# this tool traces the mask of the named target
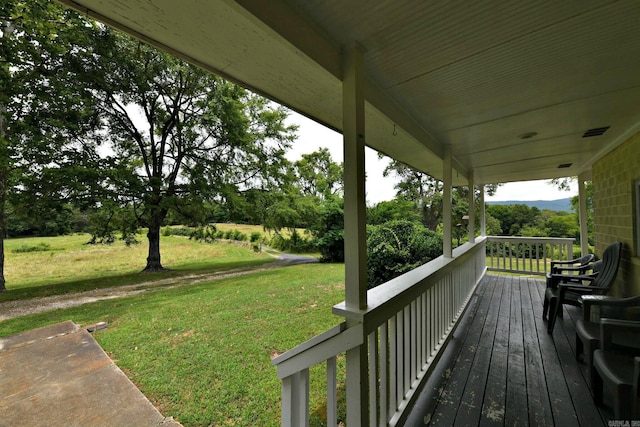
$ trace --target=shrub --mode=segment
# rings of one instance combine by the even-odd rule
[[[214,243],[217,233],[217,228],[213,225],[203,226],[197,227],[190,232],[189,239],[190,239],[206,243]]]
[[[388,222],[378,226],[367,226],[367,239],[368,255],[367,264],[369,288],[372,288],[423,264],[441,255],[442,251],[442,236],[426,228],[421,223],[402,220]]]
[[[276,233],[269,243],[270,246],[277,250],[296,253],[308,253],[315,252],[317,249],[316,242],[312,239],[302,237],[295,229],[292,233],[290,238],[285,237],[279,233]]]
[[[315,245],[321,256],[320,262],[344,262],[344,200],[340,198],[328,198],[321,207],[317,221],[310,229],[312,235],[315,239]]]
[[[51,251],[51,247],[49,244],[45,243],[40,243],[36,245],[24,245],[24,244],[20,247],[13,250],[14,253],[20,253],[41,252]]]
[[[262,238],[262,234],[259,232],[252,232],[250,236],[250,242],[254,243],[255,242],[259,242]]]
[[[163,231],[163,235],[166,236],[172,236],[170,235],[178,236],[182,236],[189,237],[193,234],[195,229],[192,227],[188,227],[183,226],[179,227],[166,227]]]
[[[233,230],[232,237],[233,240],[240,241],[246,241],[247,239],[247,235],[238,230]]]

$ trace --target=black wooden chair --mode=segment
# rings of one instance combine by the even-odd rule
[[[584,295],[603,295],[607,293],[614,282],[619,268],[622,245],[620,242],[615,242],[607,247],[604,252],[601,260],[591,264],[590,263],[593,273],[588,275],[572,275],[552,274],[550,282],[545,292],[545,300],[544,304],[549,311],[548,332],[552,333],[557,317],[562,315],[563,305],[581,306],[579,298]],[[547,311],[543,307],[543,318]]]
[[[640,415],[638,408],[640,369],[640,322],[609,319],[602,319],[600,323],[601,331],[600,341],[602,348],[595,351],[593,356],[594,372],[593,384],[594,400],[596,404],[603,404],[603,389],[604,385],[611,393],[615,419],[620,420],[638,419]],[[617,344],[616,339],[621,333],[634,334],[634,338],[630,342],[627,337],[624,345]]]
[[[594,279],[599,274],[603,264],[602,259],[584,266],[580,266],[580,275],[576,268],[566,268],[573,274],[562,274],[558,273],[554,274],[551,273],[547,274],[545,297],[543,301],[543,320],[547,319],[548,313],[550,318],[554,314],[559,294],[558,285],[561,283],[582,285],[587,277]],[[562,318],[562,310],[557,314]],[[548,323],[548,327],[552,326]]]
[[[594,260],[594,254],[588,254],[581,257],[574,259],[566,261],[556,260],[551,261],[551,272],[547,274],[547,278],[550,279],[552,274],[565,274],[562,272],[569,272],[574,271],[578,274],[585,274],[588,269],[588,264]]]
[[[600,348],[600,318],[607,318],[640,321],[640,296],[625,298],[617,298],[599,295],[585,295],[580,298],[583,308],[583,317],[576,322],[576,357],[578,360],[582,359],[588,364],[591,383],[593,387],[593,379],[595,374],[593,366],[593,355],[594,351]],[[617,336],[618,340],[624,343],[634,338],[622,332]]]

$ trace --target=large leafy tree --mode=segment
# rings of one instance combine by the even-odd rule
[[[300,159],[292,164],[289,171],[289,181],[273,198],[273,203],[265,211],[264,227],[271,229],[302,227],[307,228],[314,227],[319,220],[323,205],[332,204],[343,196],[343,179],[344,173],[343,164],[334,162],[328,148],[320,148],[319,150],[308,154],[303,154]]]
[[[432,230],[436,230],[442,221],[443,197],[443,183],[432,176],[416,170],[396,160],[392,160],[383,172],[384,177],[395,176],[398,180],[395,185],[396,193],[396,198],[412,202],[421,213],[423,225]],[[460,218],[468,212],[468,203],[466,199],[468,192],[468,188],[460,187],[454,189],[453,200],[453,210],[454,220],[460,222]],[[495,194],[499,184],[490,184],[485,186],[485,191],[490,195]]]
[[[83,84],[91,88],[98,100],[107,130],[102,137],[109,145],[108,161],[112,166],[108,183],[112,194],[111,202],[119,210],[126,208],[130,225],[147,227],[149,248],[145,272],[162,270],[160,247],[160,227],[170,211],[197,213],[195,206],[205,206],[205,202],[228,196],[230,187],[236,190],[254,186],[264,188],[274,183],[275,177],[285,172],[283,153],[295,137],[295,127],[285,126],[286,111],[264,99],[198,68],[123,35],[110,33],[95,44],[94,61]]]
[[[64,202],[82,193],[86,195],[90,186],[86,186],[84,179],[98,168],[86,166],[98,160],[92,145],[86,143],[85,136],[96,127],[94,100],[90,92],[77,83],[84,67],[77,67],[85,62],[90,52],[87,47],[99,28],[76,14],[44,0],[30,0],[29,2],[7,1],[0,2],[0,291],[5,290],[4,265],[4,237],[6,233],[6,205],[10,200],[12,209],[23,209],[27,206],[30,211],[64,209]]]
[[[320,148],[319,150],[312,153],[302,155],[300,160],[296,161],[294,164],[296,179],[296,184],[303,195],[314,196],[321,200],[324,200],[333,196],[342,196],[344,184],[343,182],[344,170],[343,164],[336,163],[332,160],[330,152],[327,148]]]
[[[413,202],[420,211],[424,225],[431,230],[436,230],[438,224],[440,223],[442,214],[442,195],[443,187],[442,182],[424,173],[418,171],[396,160],[392,160],[382,173],[386,177],[394,174],[398,179],[395,185],[396,193],[396,197]]]

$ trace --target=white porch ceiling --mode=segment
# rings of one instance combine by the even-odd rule
[[[589,172],[592,163],[640,129],[640,3],[636,0],[600,1],[592,0],[446,1],[405,0],[383,1],[359,0],[299,0],[277,1],[251,0],[57,0],[275,100],[338,131],[342,129],[341,54],[343,47],[362,46],[366,71],[366,142],[368,146],[442,179],[442,158],[449,149],[454,159],[454,185],[462,185],[472,173],[476,183],[486,183],[555,178]],[[583,138],[585,130],[611,126],[602,136]],[[526,140],[519,137],[529,132],[538,134]]]

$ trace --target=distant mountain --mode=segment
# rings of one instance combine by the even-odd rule
[[[562,211],[571,212],[571,198],[562,198],[564,199],[552,200],[524,201],[488,201],[485,203],[489,204],[508,205],[521,204],[525,205],[529,207],[536,207],[541,210],[547,209],[553,211]]]

